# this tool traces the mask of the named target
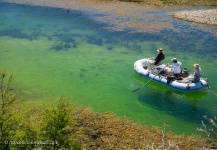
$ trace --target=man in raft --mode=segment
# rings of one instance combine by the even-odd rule
[[[176,60],[178,59],[174,58],[171,60],[173,62],[171,66],[168,66],[172,68],[173,74],[174,75],[176,79],[180,79],[179,78],[181,71],[181,67],[182,63]]]
[[[199,82],[200,80],[201,74],[202,76],[202,71],[199,65],[200,64],[195,64],[192,66],[194,66],[196,70],[195,71],[193,75],[194,75],[194,79],[193,82]]]
[[[163,62],[163,61],[165,58],[163,51],[163,50],[164,49],[160,48],[156,51],[158,51],[158,55],[157,56],[154,60],[155,60],[154,65],[158,66],[164,63]]]
[[[165,56],[162,48],[160,48],[157,50],[158,54],[154,59],[154,62],[150,64],[150,69],[149,67],[150,70],[154,68],[154,66],[158,66],[163,64],[163,60],[165,59]]]

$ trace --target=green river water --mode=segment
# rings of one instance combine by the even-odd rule
[[[115,31],[107,30],[109,23],[101,23],[93,19],[96,14],[88,14],[85,12],[54,8],[22,5],[0,2],[0,71],[6,69],[7,73],[13,73],[15,78],[13,85],[22,90],[21,95],[21,103],[27,107],[35,106],[40,107],[45,107],[55,102],[61,95],[65,95],[77,106],[83,106],[90,107],[97,112],[113,112],[120,116],[125,116],[137,122],[149,125],[161,126],[168,124],[167,129],[176,133],[195,134],[200,134],[196,129],[201,126],[201,121],[204,115],[211,117],[217,116],[217,80],[216,76],[217,52],[217,27],[204,25],[193,25],[187,22],[170,17],[171,25],[177,30],[163,29],[158,33],[142,32],[132,32],[130,28],[123,31]],[[144,84],[149,80],[141,77],[136,74],[133,69],[133,65],[136,60],[146,57],[153,57],[157,55],[156,50],[161,46],[165,51],[166,58],[165,62],[171,63],[171,58],[176,57],[181,61],[184,66],[194,72],[193,63],[200,63],[203,73],[203,77],[207,78],[212,92],[208,90],[187,93],[173,90],[158,83],[150,82],[147,86],[136,92],[130,92]],[[160,16],[169,18],[166,12],[158,12]]]

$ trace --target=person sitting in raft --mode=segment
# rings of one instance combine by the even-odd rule
[[[160,48],[156,51],[158,51],[158,55],[156,56],[154,60],[155,60],[154,65],[158,66],[162,64],[163,64],[163,60],[165,59],[165,54],[164,56],[163,50],[164,49]]]
[[[165,58],[163,51],[163,50],[164,49],[160,48],[156,51],[158,51],[158,55],[155,57],[153,62],[151,63],[149,68],[150,70],[154,68],[154,66],[158,66],[164,63],[163,62],[163,61]]]
[[[195,71],[193,75],[194,75],[194,79],[193,82],[199,82],[200,80],[201,74],[202,76],[202,71],[199,65],[200,64],[195,64],[192,66],[194,66],[196,70]]]
[[[172,68],[173,74],[175,77],[175,79],[179,79],[179,78],[181,71],[181,67],[182,63],[176,60],[178,59],[174,58],[171,60],[173,62],[171,66],[168,66]]]

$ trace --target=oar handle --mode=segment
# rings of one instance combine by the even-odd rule
[[[144,87],[152,80],[165,68],[168,66],[166,65],[159,71],[158,72],[158,73],[147,82],[141,87],[134,90],[131,92],[134,92]]]
[[[165,68],[167,67],[167,65],[165,66],[159,71],[158,72],[155,76],[150,79],[144,86],[143,84],[143,88],[145,86],[152,80],[157,76],[158,76],[161,71]]]

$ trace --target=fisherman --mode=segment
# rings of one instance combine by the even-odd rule
[[[193,75],[194,75],[194,79],[193,82],[199,82],[200,80],[201,74],[202,76],[202,71],[199,65],[200,64],[195,64],[192,66],[194,66],[196,70],[195,71]]]
[[[158,54],[155,58],[154,61],[155,59],[154,65],[158,66],[162,64],[163,64],[163,60],[165,59],[165,56],[162,48],[160,48],[157,50]]]
[[[176,60],[178,59],[174,58],[171,60],[173,62],[172,65],[169,66],[172,68],[173,74],[175,77],[175,79],[180,79],[181,67],[182,63]]]
[[[163,60],[165,59],[165,56],[162,48],[160,48],[157,50],[158,54],[154,59],[154,62],[150,64],[149,70],[150,68],[150,70],[154,68],[154,66],[158,66],[163,64]]]

